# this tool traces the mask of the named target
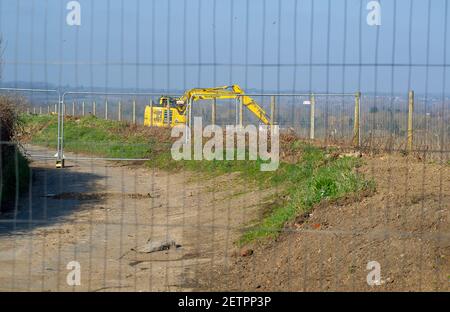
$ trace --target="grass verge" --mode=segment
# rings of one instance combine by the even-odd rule
[[[261,238],[270,237],[276,237],[284,227],[287,222],[292,220],[298,215],[311,212],[314,206],[324,200],[335,200],[347,195],[369,190],[373,190],[375,186],[373,182],[366,180],[362,174],[357,171],[357,168],[362,165],[362,159],[351,157],[333,158],[328,155],[326,151],[303,143],[300,147],[303,153],[301,158],[296,164],[287,164],[281,167],[271,178],[272,183],[277,183],[282,184],[286,187],[285,196],[283,203],[273,207],[263,220],[258,224],[244,233],[240,240],[240,244],[245,244]]]
[[[241,177],[250,181],[256,181],[261,188],[267,188],[276,186],[283,190],[284,200],[280,203],[273,205],[262,220],[244,233],[239,242],[245,244],[265,237],[276,237],[284,227],[286,223],[300,214],[311,211],[315,205],[324,200],[334,200],[350,194],[368,190],[374,188],[374,183],[366,179],[357,169],[362,163],[361,158],[349,157],[335,157],[329,150],[316,147],[298,140],[289,140],[281,144],[281,150],[296,155],[295,161],[281,162],[278,170],[271,172],[264,172],[260,171],[261,160],[253,161],[174,161],[171,156],[170,151],[172,141],[168,129],[154,129],[139,127],[119,122],[102,120],[91,116],[78,119],[68,118],[65,122],[65,149],[69,151],[82,152],[109,157],[140,158],[150,158],[146,165],[172,171],[184,169],[208,174],[212,176],[234,172],[240,172]],[[24,116],[24,121],[28,129],[32,130],[31,142],[35,144],[44,144],[48,146],[54,146],[56,142],[57,124],[55,116]]]
[[[147,137],[145,133],[139,133],[136,128],[121,122],[99,119],[93,116],[89,116],[81,119],[70,118],[66,118],[64,124],[64,146],[65,150],[91,154],[107,157],[122,158],[141,158],[145,157],[151,153],[153,144],[152,139]],[[20,118],[26,126],[27,132],[31,134],[29,138],[30,142],[37,145],[44,145],[48,147],[56,148],[58,129],[57,116],[41,115],[42,116],[31,115],[24,115]]]

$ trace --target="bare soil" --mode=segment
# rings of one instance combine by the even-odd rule
[[[424,157],[420,160],[397,156],[364,156],[365,166],[358,168],[377,183],[376,191],[318,205],[311,214],[300,215],[275,241],[263,241],[240,249],[234,244],[243,230],[261,218],[268,205],[266,198],[279,190],[259,189],[257,185],[245,185],[236,174],[205,178],[198,174],[185,172],[174,173],[110,162],[77,160],[67,162],[67,168],[60,170],[54,169],[54,161],[36,160],[32,162],[33,182],[27,194],[22,194],[20,204],[9,215],[0,215],[0,291],[14,290],[61,291],[150,291],[234,290],[255,291],[328,291],[449,290],[450,258],[449,208],[450,204],[450,167],[445,159],[441,164],[431,163]],[[176,242],[179,247],[152,253],[137,252],[148,240],[169,240]],[[378,261],[381,267],[381,286],[367,285],[368,261]],[[78,261],[81,266],[81,286],[69,286],[66,281],[70,261]],[[51,154],[50,151],[29,147],[36,154]]]
[[[445,158],[441,165],[428,162],[425,156],[420,160],[398,156],[365,157],[365,165],[360,169],[378,185],[374,194],[363,194],[348,197],[333,203],[325,202],[317,206],[310,215],[299,216],[295,223],[287,225],[283,234],[275,241],[267,241],[245,247],[249,252],[236,254],[228,267],[215,266],[217,278],[212,290],[283,291],[448,291],[450,280],[450,228],[449,224],[450,200],[450,167]],[[367,275],[374,269],[366,267],[370,261],[378,261],[381,269],[381,285],[368,286]]]

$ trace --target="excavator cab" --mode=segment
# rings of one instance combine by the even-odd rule
[[[161,107],[170,108],[176,108],[178,109],[180,113],[184,113],[185,109],[186,109],[186,105],[185,101],[179,99],[174,97],[162,96],[159,100],[159,104]]]
[[[159,100],[158,106],[146,106],[144,114],[144,125],[146,126],[169,127],[173,127],[181,124],[185,124],[186,120],[186,116],[183,114],[187,106],[183,103],[178,103],[180,102],[177,98],[165,96],[161,96]]]
[[[169,108],[171,107],[175,107],[176,99],[172,97],[162,96],[159,100],[159,105],[163,107]]]

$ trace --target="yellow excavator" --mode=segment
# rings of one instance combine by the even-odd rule
[[[266,125],[270,125],[270,119],[266,112],[251,97],[247,96],[241,88],[237,85],[232,85],[213,88],[196,88],[187,90],[180,98],[164,96],[160,97],[158,105],[152,106],[146,106],[144,116],[144,126],[169,127],[173,127],[177,125],[184,125],[186,122],[186,115],[189,100],[193,101],[216,99],[240,99],[244,107],[251,111],[260,121]]]

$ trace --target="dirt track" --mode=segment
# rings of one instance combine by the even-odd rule
[[[168,174],[157,170],[125,166],[116,163],[100,161],[67,161],[67,168],[60,170],[54,169],[54,161],[36,160],[32,163],[33,181],[30,194],[22,194],[17,214],[2,215],[0,226],[0,290],[75,291],[144,291],[191,290],[197,288],[197,276],[218,264],[225,265],[231,253],[241,225],[258,216],[257,208],[268,191],[245,191],[234,176],[230,175],[203,181],[192,174]],[[150,240],[164,240],[168,238],[174,240],[182,247],[148,254],[134,251]],[[81,266],[81,286],[67,286],[66,278],[69,271],[66,267],[70,261],[78,261]],[[49,151],[31,147],[32,154],[53,154]],[[215,276],[209,275],[209,283],[214,282]]]
[[[277,241],[250,246],[255,252],[247,257],[236,256],[234,243],[244,225],[261,216],[264,199],[270,192],[253,187],[247,191],[233,174],[206,180],[193,173],[170,174],[156,170],[101,161],[67,161],[68,169],[54,170],[54,162],[40,160],[32,163],[34,179],[30,194],[23,194],[14,223],[14,214],[3,215],[0,224],[0,290],[85,291],[250,290],[297,290],[301,291],[322,290],[449,290],[450,258],[449,214],[450,192],[450,169],[448,165],[441,165],[399,157],[365,157],[366,164],[360,169],[377,182],[377,192],[358,198],[347,198],[335,203],[321,203],[308,218],[289,225]],[[180,248],[148,254],[134,251],[150,239],[163,241],[167,237],[176,241]],[[371,287],[366,284],[367,263],[374,260],[380,262],[382,285]],[[67,263],[74,260],[81,264],[81,286],[67,286]],[[50,153],[33,149],[33,153]]]

